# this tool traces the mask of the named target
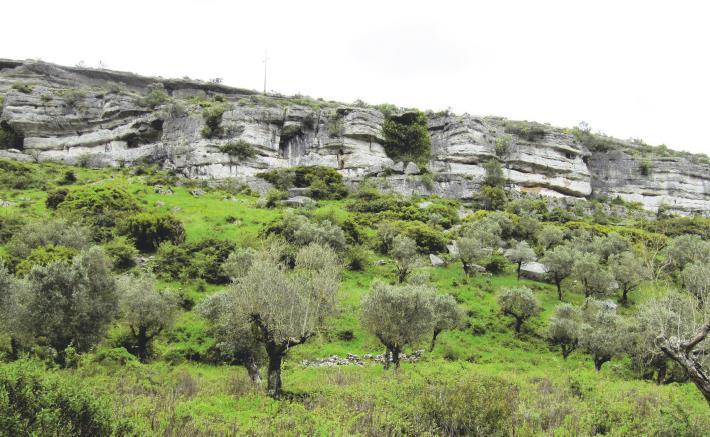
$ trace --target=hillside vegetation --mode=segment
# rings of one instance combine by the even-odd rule
[[[366,182],[349,190],[335,170],[299,168],[261,175],[275,186],[261,195],[231,180],[211,184],[179,178],[155,167],[96,169],[0,160],[0,435],[422,435],[706,435],[710,425],[708,381],[710,219],[664,215],[645,220],[637,206],[615,199],[566,204],[508,192],[498,170],[491,165],[480,197],[468,204],[441,198],[406,198],[378,191]],[[294,210],[282,204],[293,187],[310,191],[314,201]],[[547,266],[548,273],[531,280],[525,264],[538,260]]]

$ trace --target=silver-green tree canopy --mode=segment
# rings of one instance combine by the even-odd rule
[[[525,287],[517,287],[513,288],[503,288],[496,298],[503,314],[514,317],[514,328],[516,333],[520,332],[523,324],[527,319],[540,313],[541,309],[537,299],[529,288]]]
[[[14,318],[16,325],[14,329],[33,339],[42,339],[59,354],[60,362],[66,348],[71,345],[81,352],[88,350],[99,341],[106,329],[118,313],[118,296],[116,282],[112,275],[110,262],[99,247],[92,247],[78,254],[71,262],[59,262],[46,266],[34,266],[27,277],[28,285],[17,299]]]
[[[575,250],[565,245],[561,245],[547,251],[544,256],[540,261],[546,267],[548,277],[556,284],[559,300],[562,300],[563,296],[561,285],[562,281],[570,275],[571,275],[573,266],[578,254]]]
[[[416,242],[412,239],[404,235],[398,235],[393,239],[390,254],[394,260],[397,269],[399,282],[403,283],[414,267],[415,267],[419,257]]]
[[[621,292],[621,297],[620,302],[624,304],[628,303],[628,293],[635,289],[645,280],[649,279],[651,275],[639,256],[629,251],[610,255],[608,261],[609,270],[613,276]]]
[[[385,369],[389,367],[390,355],[395,368],[399,368],[400,360],[400,354],[404,348],[422,339],[423,336],[432,331],[435,322],[433,304],[434,290],[427,285],[407,285],[392,286],[376,280],[372,286],[370,292],[364,296],[362,304],[362,326],[376,337],[387,349],[384,362]]]
[[[627,330],[624,320],[616,313],[616,309],[612,303],[588,298],[582,308],[582,325],[579,346],[591,355],[597,371],[601,370],[603,364],[609,361],[624,350]]]
[[[475,263],[490,255],[493,250],[489,247],[485,246],[485,242],[478,238],[473,237],[464,237],[456,240],[456,244],[458,252],[458,256],[461,261],[464,272],[466,276],[471,276],[474,271],[472,267]]]
[[[613,276],[607,268],[607,267],[601,264],[600,257],[594,253],[581,253],[574,262],[572,272],[575,278],[580,281],[583,287],[585,297],[598,296],[604,296],[618,286]]]
[[[514,245],[513,247],[505,251],[505,257],[517,265],[517,278],[519,281],[521,270],[522,264],[530,262],[535,261],[536,257],[535,251],[529,246],[527,242],[523,240]]]
[[[554,345],[559,345],[564,359],[578,346],[580,334],[581,316],[579,308],[567,303],[561,303],[556,306],[554,314],[551,318],[548,328],[548,340]]]
[[[147,361],[152,342],[159,334],[172,325],[178,310],[177,300],[174,295],[167,291],[158,291],[155,286],[155,279],[147,276],[123,276],[118,279],[118,286],[122,316],[128,325],[135,344],[136,352],[142,363]]]
[[[433,351],[438,336],[442,331],[456,328],[461,323],[462,315],[454,297],[448,294],[438,294],[432,297],[432,307],[434,318],[434,324],[432,337],[429,352]]]
[[[547,250],[552,247],[562,242],[564,238],[564,231],[560,227],[555,225],[545,224],[538,231],[536,236],[537,242],[541,245],[543,249]]]
[[[334,309],[336,296],[339,285],[340,263],[336,254],[330,247],[313,243],[300,249],[296,255],[295,266],[292,270],[280,262],[281,254],[273,246],[257,254],[248,271],[243,277],[229,287],[231,311],[235,313],[235,321],[253,327],[258,334],[257,340],[264,345],[268,360],[268,390],[271,395],[276,397],[280,395],[282,387],[281,376],[281,366],[283,358],[291,348],[304,343],[314,335]]]

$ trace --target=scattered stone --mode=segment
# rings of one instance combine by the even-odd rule
[[[311,199],[310,197],[302,196],[295,196],[282,201],[282,205],[288,207],[299,208],[304,207],[315,206],[316,204],[315,200]]]
[[[434,254],[429,254],[430,261],[432,265],[432,266],[437,267],[444,266],[445,264],[444,260],[440,257]]]
[[[201,189],[195,189],[190,191],[190,194],[195,197],[199,197],[204,195],[205,193],[205,191]]]
[[[162,195],[172,195],[174,194],[172,190],[169,187],[157,186],[155,188],[155,193]]]
[[[446,246],[449,253],[454,256],[458,256],[458,252],[459,253],[456,241],[454,241],[450,244],[449,244]]]
[[[308,367],[323,367],[349,365],[353,365],[364,366],[366,363],[371,364],[383,364],[385,359],[385,354],[374,355],[372,354],[365,354],[361,356],[349,353],[344,358],[334,355],[330,357],[320,359],[304,360],[302,361],[302,365]],[[413,363],[418,361],[425,351],[423,350],[417,350],[409,355],[402,353],[400,355],[400,361]]]
[[[13,202],[2,200],[0,200],[0,207],[9,207],[17,205]]]
[[[165,204],[163,201],[156,201],[155,205],[158,207],[162,207],[166,205]]]
[[[408,175],[416,175],[420,173],[420,171],[416,164],[412,163],[414,162],[409,162],[404,169],[404,173]]]
[[[488,273],[485,268],[485,267],[475,264],[471,264],[470,268],[474,271],[478,273],[484,273],[482,274]]]
[[[427,208],[433,204],[433,202],[429,201],[423,201],[418,204],[418,207],[422,209],[426,209]]]
[[[386,260],[382,259],[375,261],[373,264],[377,266],[381,266],[386,264]]]
[[[176,213],[182,211],[182,208],[177,206],[172,208],[171,207],[170,211]]]
[[[397,173],[402,173],[404,172],[405,166],[404,162],[398,162],[393,165],[390,168],[391,171]]]

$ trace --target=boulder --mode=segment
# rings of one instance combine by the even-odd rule
[[[418,207],[422,209],[425,209],[432,205],[433,203],[429,201],[423,201],[419,203],[418,202]]]
[[[530,279],[542,281],[542,280],[546,279],[547,269],[542,263],[536,262],[529,262],[521,264],[521,276]]]
[[[437,267],[443,266],[445,265],[445,261],[440,257],[435,254],[429,254],[430,261],[432,265],[432,266]]]
[[[404,162],[398,162],[396,163],[390,167],[390,170],[395,173],[403,173],[405,168],[405,166]]]
[[[288,197],[293,197],[308,196],[310,193],[310,188],[299,188],[293,187],[295,188],[289,188],[288,191]]]
[[[450,254],[454,256],[457,256],[459,252],[458,253],[458,248],[456,243],[454,240],[452,243],[447,245],[447,249]]]
[[[412,162],[409,162],[404,169],[404,173],[408,175],[416,175],[420,173],[420,171],[416,164]]]
[[[315,206],[316,202],[312,198],[304,196],[295,196],[282,201],[282,205],[287,207],[298,208],[306,207]]]

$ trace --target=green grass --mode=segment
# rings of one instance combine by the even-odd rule
[[[466,278],[459,263],[441,268],[427,268],[438,291],[455,296],[466,315],[463,329],[441,333],[434,353],[426,353],[417,364],[404,363],[400,372],[384,371],[380,365],[330,367],[302,367],[301,360],[335,355],[381,353],[384,348],[360,324],[360,301],[376,277],[392,282],[397,278],[390,259],[385,265],[369,265],[364,272],[344,272],[336,314],[327,324],[327,328],[308,343],[292,349],[285,360],[283,378],[290,399],[277,401],[251,386],[244,369],[235,366],[209,365],[177,358],[186,351],[204,353],[215,341],[206,334],[206,322],[191,311],[182,311],[171,330],[156,339],[156,359],[148,364],[132,363],[126,366],[94,362],[95,353],[86,354],[78,368],[59,371],[111,398],[115,414],[130,419],[140,435],[225,435],[240,434],[263,435],[373,435],[413,433],[419,396],[432,381],[454,381],[471,375],[502,378],[518,386],[519,407],[515,425],[518,435],[588,435],[596,431],[619,435],[640,435],[661,431],[674,435],[708,424],[707,405],[692,384],[657,385],[635,378],[626,359],[614,359],[596,373],[591,358],[577,350],[566,360],[544,341],[546,323],[558,301],[554,285],[528,280],[517,281],[512,267],[500,276]],[[203,196],[194,197],[187,186],[172,187],[174,195],[161,195],[145,183],[146,176],[132,176],[128,170],[97,170],[74,168],[80,184],[96,183],[122,187],[138,197],[145,210],[171,212],[185,224],[188,242],[209,238],[227,239],[243,244],[254,244],[263,226],[283,214],[283,210],[256,208],[256,198],[208,189]],[[500,314],[495,298],[498,289],[523,284],[532,289],[542,305],[542,313],[526,322],[522,334],[514,335],[509,318]],[[0,199],[14,201],[18,205],[0,209],[0,214],[20,214],[27,219],[50,216],[44,205],[45,188],[12,189],[0,187]],[[224,288],[210,284],[199,292],[196,282],[161,281],[159,286],[182,292],[197,301]],[[342,221],[352,216],[344,207],[347,201],[324,201],[313,214]],[[50,181],[60,180],[67,167],[51,164],[41,166],[37,177]],[[649,284],[630,294],[638,303],[659,293],[659,287]],[[126,328],[117,322],[101,346],[110,349]],[[566,300],[579,305],[584,297],[569,283],[564,284]],[[338,333],[349,330],[355,335],[352,341],[339,340]],[[427,348],[427,338],[411,349]],[[634,307],[620,309],[630,315]]]

